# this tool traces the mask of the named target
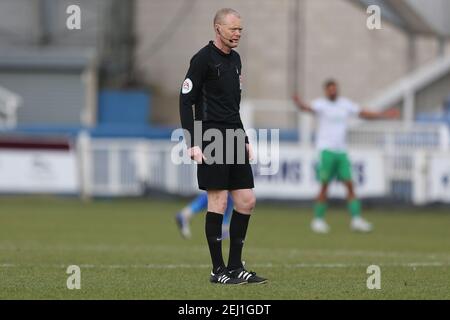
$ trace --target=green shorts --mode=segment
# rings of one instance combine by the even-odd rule
[[[320,160],[319,164],[318,169],[319,178],[322,183],[327,183],[331,181],[335,177],[341,181],[349,181],[352,179],[351,172],[351,165],[346,152],[335,152],[327,150],[323,150],[320,154]]]

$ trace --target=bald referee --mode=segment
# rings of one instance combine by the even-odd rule
[[[188,153],[197,163],[197,175],[199,188],[208,192],[208,211],[206,215],[205,231],[212,262],[210,282],[227,285],[237,285],[249,283],[264,283],[268,280],[258,276],[253,272],[245,270],[241,257],[250,217],[255,205],[253,173],[249,162],[252,158],[251,149],[244,131],[239,112],[242,87],[242,67],[239,54],[233,50],[239,43],[242,31],[240,14],[233,9],[225,8],[218,11],[214,18],[215,40],[210,42],[192,57],[189,69],[182,85],[180,96],[180,116],[185,135],[185,139],[188,144]],[[229,231],[230,241],[229,259],[226,266],[222,253],[222,225],[223,215],[226,209],[228,192],[233,197],[234,205]],[[205,137],[201,139],[195,139],[194,133]],[[198,123],[202,129],[198,132]]]

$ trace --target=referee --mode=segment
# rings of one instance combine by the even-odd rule
[[[206,215],[205,230],[213,267],[210,278],[211,283],[236,285],[250,283],[264,283],[268,280],[258,276],[253,272],[245,270],[241,257],[250,217],[255,205],[253,173],[249,162],[252,158],[252,152],[239,115],[242,86],[240,55],[232,49],[238,46],[242,31],[240,14],[231,8],[219,9],[214,18],[215,40],[210,42],[193,56],[190,62],[190,66],[182,86],[180,96],[180,116],[190,157],[197,162],[197,175],[199,188],[208,192],[208,211]],[[235,202],[229,230],[230,246],[228,264],[225,264],[222,253],[222,219],[227,206],[228,191]],[[200,135],[202,139],[194,139]]]

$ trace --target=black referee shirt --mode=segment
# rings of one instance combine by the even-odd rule
[[[182,86],[180,96],[180,116],[183,129],[188,130],[191,136],[191,146],[194,146],[194,120],[201,121],[222,126],[231,125],[234,127],[243,128],[239,113],[241,96],[241,62],[239,54],[233,50],[228,54],[224,53],[214,45],[213,41],[211,41],[196,54],[192,58],[190,62],[190,66]],[[194,113],[192,109],[193,104],[195,106]]]

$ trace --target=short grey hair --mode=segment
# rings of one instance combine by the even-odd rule
[[[215,15],[214,18],[214,25],[217,24],[222,24],[226,16],[231,14],[239,18],[241,17],[239,13],[235,10],[230,8],[223,8],[219,10],[218,10]]]

